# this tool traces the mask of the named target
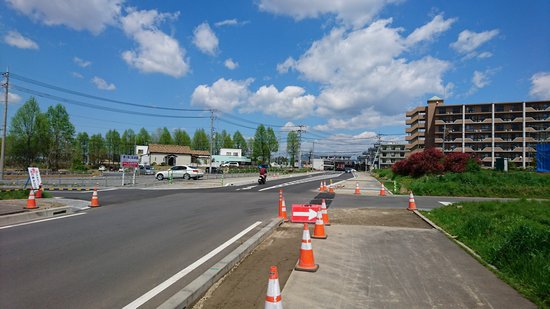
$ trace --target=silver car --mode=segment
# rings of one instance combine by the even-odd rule
[[[194,166],[182,165],[178,165],[170,168],[170,170],[157,172],[155,176],[158,180],[166,179],[171,177],[174,178],[192,179],[196,180],[204,176],[204,172],[198,168]]]

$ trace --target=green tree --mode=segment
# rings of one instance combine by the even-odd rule
[[[135,150],[136,140],[136,136],[135,132],[131,129],[126,129],[123,133],[121,137],[121,154],[134,154]]]
[[[268,163],[272,162],[271,161],[271,153],[277,152],[279,149],[279,144],[274,132],[274,130],[270,127],[268,127],[266,133],[266,140],[268,148],[269,153],[268,158]]]
[[[248,147],[247,143],[245,139],[239,131],[236,131],[233,135],[233,141],[234,147],[242,150],[243,155],[248,155]]]
[[[141,128],[137,135],[136,136],[136,145],[149,145],[151,142],[151,137],[149,133],[145,128]]]
[[[259,125],[256,130],[254,137],[254,140],[252,152],[252,158],[259,163],[267,162],[266,153],[268,149],[267,142],[267,137],[266,130],[264,125]]]
[[[111,162],[119,162],[120,154],[121,138],[119,133],[115,128],[114,130],[110,130],[106,133],[105,138],[105,144],[107,152],[108,157]]]
[[[192,149],[197,150],[209,150],[210,148],[210,142],[208,137],[204,129],[197,129],[194,134],[193,137],[191,145],[192,145]]]
[[[290,157],[290,165],[293,166],[296,159],[299,154],[299,140],[298,133],[295,131],[290,131],[287,136],[287,151]]]
[[[85,164],[89,164],[89,146],[90,138],[86,132],[79,132],[74,140],[73,150],[73,166],[81,166]]]
[[[223,148],[234,148],[234,143],[232,139],[230,134],[229,134],[224,130],[222,131],[223,143]]]
[[[160,137],[162,133],[162,129],[160,128],[156,128],[151,134],[151,143],[155,144],[159,144],[160,142]]]
[[[95,165],[101,164],[102,162],[106,157],[107,152],[105,146],[105,141],[100,133],[91,136],[89,142],[89,157],[90,163],[94,164]]]
[[[161,132],[159,138],[159,144],[167,144],[165,145],[173,144],[172,136],[171,135],[169,131],[166,127],[164,127]]]
[[[9,131],[12,144],[10,148],[12,157],[15,163],[22,166],[27,167],[36,162],[42,157],[46,156],[49,144],[49,129],[48,120],[45,114],[41,113],[37,101],[32,97],[23,104],[12,118]]]
[[[64,106],[58,103],[56,106],[50,106],[46,113],[48,120],[50,141],[48,158],[49,166],[52,170],[58,170],[60,166],[60,162],[68,162],[72,155],[72,145],[75,132],[75,128],[71,122],[68,114]]]
[[[191,139],[189,135],[188,135],[186,131],[178,128],[174,132],[174,144],[184,146],[190,146],[191,144]]]

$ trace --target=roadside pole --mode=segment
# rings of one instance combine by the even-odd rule
[[[125,182],[125,170],[123,167],[122,178],[122,186],[124,186]]]
[[[132,185],[135,186],[136,174],[136,170],[138,169],[134,168],[133,170],[133,174]]]

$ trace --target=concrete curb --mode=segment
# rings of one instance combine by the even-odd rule
[[[0,226],[4,226],[17,224],[32,221],[44,219],[52,217],[61,216],[72,214],[76,211],[70,206],[64,206],[62,207],[58,207],[35,211],[15,214],[8,215],[4,215],[0,217]]]
[[[266,239],[277,227],[283,223],[282,219],[273,219],[267,225],[220,261],[215,264],[196,279],[171,297],[157,308],[163,309],[180,308],[185,309],[192,305],[206,293],[209,288],[227,273],[238,263],[241,261],[254,250],[256,246]]]
[[[499,271],[498,270],[495,266],[490,264],[487,262],[479,255],[472,249],[465,244],[460,241],[456,239],[456,236],[453,236],[430,220],[416,210],[412,211],[423,220],[435,229],[441,232],[454,242],[464,250],[474,257],[483,264],[486,265],[495,271]]]

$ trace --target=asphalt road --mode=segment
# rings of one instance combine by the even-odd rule
[[[268,188],[290,180],[270,180],[266,186],[249,186],[194,190],[149,190],[121,189],[101,192],[100,201],[103,207],[88,210],[81,215],[0,230],[0,308],[122,308],[196,261],[232,237],[258,221],[264,222],[246,234],[239,242],[228,247],[206,263],[197,268],[146,303],[143,308],[154,308],[186,285],[265,224],[277,214],[278,188]],[[284,186],[287,203],[307,203],[316,196],[319,182],[313,181]],[[60,192],[55,195],[86,200],[90,198],[89,193],[76,193]],[[340,177],[348,178],[349,174]]]

